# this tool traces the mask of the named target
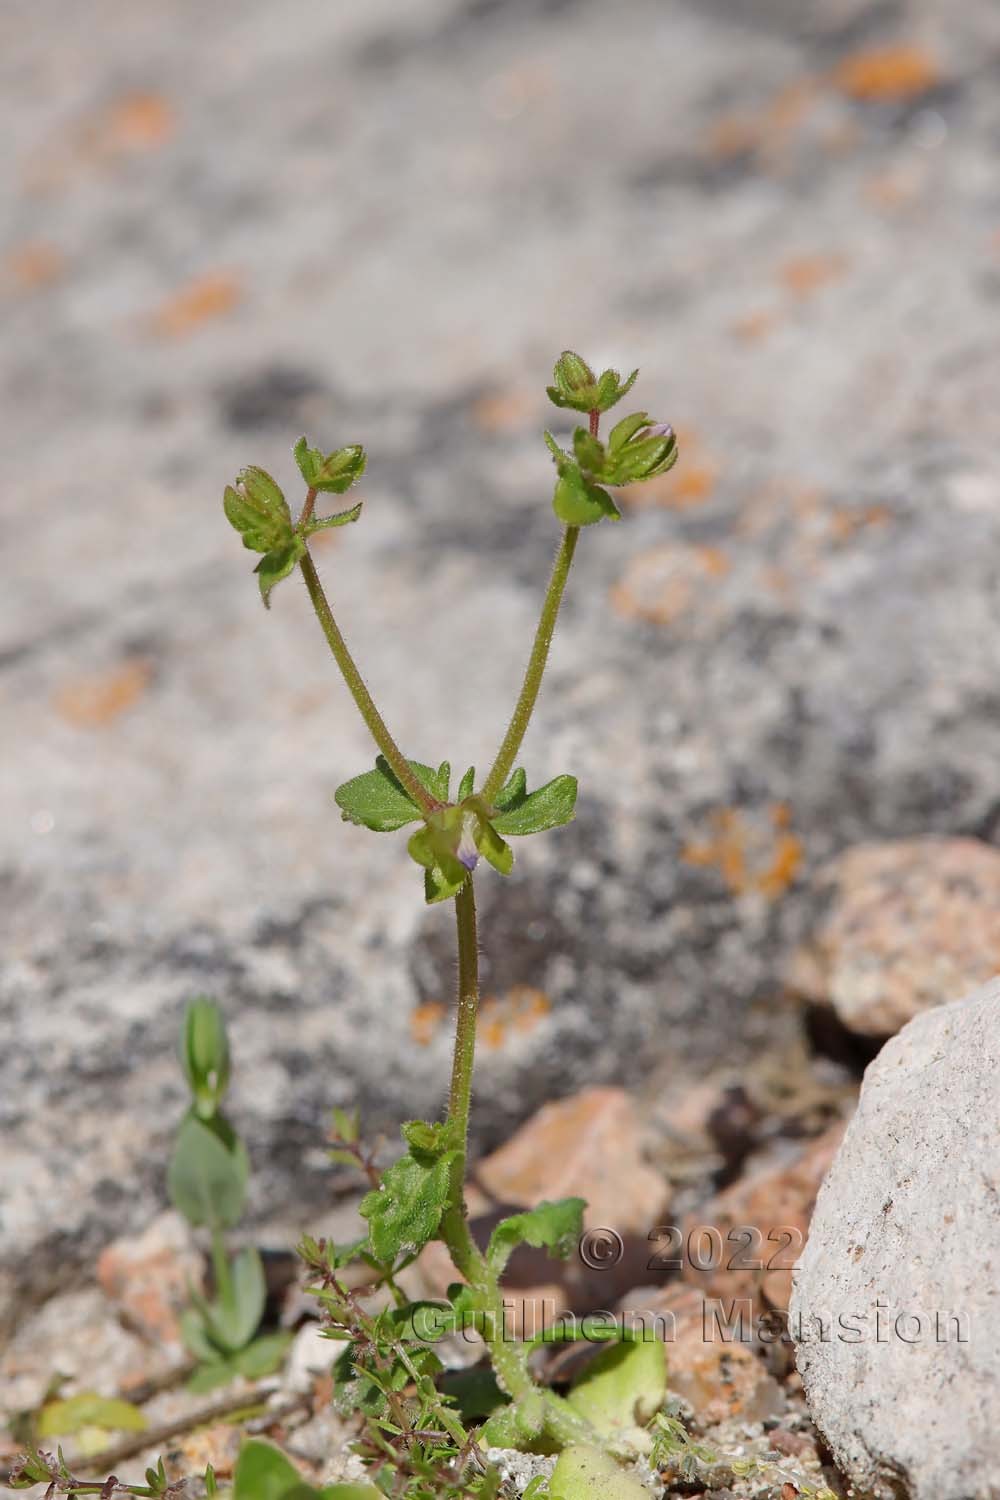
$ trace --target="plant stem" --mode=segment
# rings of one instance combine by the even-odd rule
[[[479,993],[477,916],[473,881],[470,875],[455,898],[458,946],[458,1011],[448,1116],[450,1121],[458,1125],[461,1135],[463,1154],[466,1148],[471,1097]]]
[[[457,1127],[461,1149],[451,1169],[449,1204],[442,1221],[442,1232],[457,1268],[470,1284],[481,1285],[487,1273],[484,1259],[472,1239],[467,1222],[464,1200],[464,1185],[479,995],[477,917],[473,882],[471,874],[455,898],[458,957],[458,1009],[447,1121]]]
[[[505,736],[482,790],[482,795],[487,805],[491,803],[509,776],[527,730],[538,695],[546,664],[560,606],[579,535],[579,526],[567,526],[559,544],[549,581],[531,653],[518,700]]]
[[[441,804],[427,792],[415,775],[389,731],[376,706],[335,620],[308,548],[299,563],[313,607],[339,669],[376,744],[399,782],[425,815],[440,809]]]
[[[471,1236],[464,1199],[464,1186],[479,994],[477,917],[473,882],[471,874],[455,898],[458,947],[458,1010],[448,1120],[459,1128],[461,1150],[451,1170],[448,1206],[442,1218],[441,1232],[457,1270],[477,1292],[479,1307],[484,1316],[482,1330],[500,1386],[517,1402],[538,1391],[528,1367],[529,1348],[513,1340],[505,1319],[502,1293],[496,1276]],[[551,1392],[545,1392],[547,1432],[561,1444],[592,1440],[594,1435],[588,1424]]]

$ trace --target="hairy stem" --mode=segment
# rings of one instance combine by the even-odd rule
[[[482,1285],[486,1272],[485,1262],[469,1232],[464,1203],[464,1183],[479,996],[477,917],[473,881],[471,874],[455,898],[458,958],[458,1009],[447,1121],[458,1128],[460,1152],[452,1166],[449,1201],[442,1223],[442,1232],[458,1270],[471,1284]]]
[[[505,736],[482,790],[483,799],[490,804],[509,777],[529,724],[537,699],[545,669],[558,614],[579,535],[579,526],[566,526],[557,551],[520,694]]]
[[[441,804],[427,792],[414,774],[383,720],[337,625],[308,548],[300,561],[301,571],[314,609],[335,660],[361,714],[376,744],[399,782],[425,815],[440,809]]]
[[[441,1232],[457,1270],[475,1290],[482,1319],[482,1331],[499,1384],[516,1402],[538,1391],[528,1366],[530,1349],[515,1340],[504,1313],[503,1295],[496,1275],[471,1236],[464,1199],[467,1145],[479,997],[477,912],[471,874],[455,899],[458,948],[458,1010],[448,1120],[459,1129],[461,1148],[451,1170],[449,1202],[441,1222]],[[545,1428],[560,1445],[595,1439],[589,1425],[556,1395],[545,1392]]]

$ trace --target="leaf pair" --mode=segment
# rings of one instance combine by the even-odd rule
[[[451,766],[445,761],[436,770],[416,761],[407,762],[412,773],[429,794],[444,806],[426,816],[380,755],[374,770],[360,775],[341,785],[334,795],[344,819],[380,832],[393,831],[423,819],[424,826],[411,836],[407,852],[425,871],[425,897],[430,904],[456,895],[481,856],[502,874],[509,874],[513,864],[513,853],[503,836],[523,836],[560,826],[573,819],[577,788],[576,778],[563,774],[529,795],[524,771],[517,768],[490,808],[474,791],[474,768],[470,768],[459,783],[457,804],[449,803]]]

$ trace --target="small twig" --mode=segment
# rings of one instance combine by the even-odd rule
[[[159,1425],[130,1435],[92,1455],[82,1455],[71,1460],[81,1471],[112,1470],[121,1462],[198,1427],[242,1409],[255,1406],[272,1391],[271,1385],[261,1385],[239,1393],[231,1392],[208,1405]]]

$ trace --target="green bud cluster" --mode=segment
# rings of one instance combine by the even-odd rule
[[[613,369],[604,370],[598,377],[584,359],[571,351],[565,351],[556,362],[553,373],[553,384],[546,388],[549,399],[558,407],[572,409],[589,414],[593,411],[603,413],[619,402],[631,388],[638,375],[638,370],[633,370],[625,380]]]
[[[225,486],[224,510],[229,522],[241,534],[245,548],[264,554],[256,569],[264,605],[270,607],[270,593],[276,584],[291,574],[306,552],[306,540],[316,532],[355,522],[361,513],[361,504],[324,518],[307,517],[294,525],[284,494],[272,476],[259,467],[249,466],[240,473],[234,486]],[[362,476],[367,462],[364,448],[354,444],[326,455],[309,446],[304,436],[295,446],[294,453],[301,475],[311,491],[342,494]]]
[[[597,377],[579,356],[566,351],[554,367],[554,385],[547,388],[549,397],[558,406],[587,412],[592,422],[588,427],[578,426],[574,431],[571,452],[561,448],[548,430],[543,436],[555,463],[558,476],[552,504],[557,517],[567,526],[586,526],[605,519],[620,520],[621,512],[603,485],[621,487],[653,478],[668,471],[677,462],[678,452],[674,430],[665,424],[655,424],[644,410],[624,418],[613,428],[605,444],[596,434],[597,415],[616,403],[629,390],[637,372],[623,382],[612,369]]]

